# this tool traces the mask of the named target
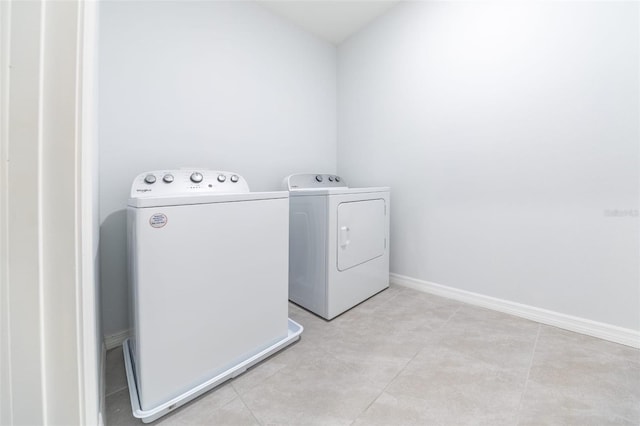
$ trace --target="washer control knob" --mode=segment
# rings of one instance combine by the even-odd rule
[[[334,177],[333,176],[329,176],[328,179],[331,183],[332,182],[334,181]]]
[[[342,179],[338,176],[335,176],[335,180],[336,182],[340,182],[341,180]]]
[[[231,182],[236,183],[239,181],[239,177],[236,175],[232,175],[230,178]]]
[[[323,181],[323,177],[321,175],[317,175],[316,174],[315,179],[317,182],[321,182]]]
[[[199,172],[195,172],[191,174],[190,179],[191,181],[195,183],[199,183],[202,182],[203,179],[203,175]]]
[[[156,182],[156,177],[152,174],[147,174],[144,179],[145,183],[150,184],[152,184]]]
[[[174,176],[171,174],[165,174],[163,177],[163,181],[166,183],[172,183],[174,180]]]
[[[222,183],[223,182],[225,182],[226,178],[226,176],[221,174],[219,174],[217,178],[218,181]]]

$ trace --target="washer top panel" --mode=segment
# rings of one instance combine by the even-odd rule
[[[131,189],[130,198],[141,198],[172,197],[188,195],[231,194],[245,194],[250,192],[246,180],[238,174],[233,172],[192,168],[194,169],[160,170],[141,173],[134,179]]]

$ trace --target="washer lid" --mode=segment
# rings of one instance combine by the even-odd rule
[[[197,194],[173,196],[164,196],[140,198],[129,198],[128,202],[128,206],[138,208],[166,206],[197,205],[204,204],[252,201],[280,199],[287,199],[290,194],[286,191],[275,191],[273,192],[253,192],[241,194],[224,193],[216,194]]]
[[[362,188],[314,188],[296,189],[289,192],[290,197],[310,196],[327,195],[325,196],[338,195],[359,194],[389,192],[391,188],[387,187],[364,187]]]

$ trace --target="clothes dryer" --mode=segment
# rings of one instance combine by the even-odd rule
[[[289,300],[326,319],[330,320],[389,286],[389,211],[390,191],[389,187],[349,188],[340,176],[329,174],[294,174],[283,179],[290,196],[289,241]]]

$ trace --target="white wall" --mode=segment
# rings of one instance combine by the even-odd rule
[[[125,210],[131,182],[135,175],[148,170],[194,166],[235,171],[246,177],[253,191],[278,189],[285,174],[312,170],[336,172],[336,48],[300,30],[253,2],[150,2],[102,2],[100,18],[100,134],[101,276],[104,331],[107,336],[128,328],[127,306]]]
[[[518,3],[411,2],[399,5],[338,48],[338,172],[352,185],[388,185],[392,186],[391,272],[477,293],[626,328],[640,330],[639,242],[638,205],[639,183],[639,4],[634,2],[544,2]]]

